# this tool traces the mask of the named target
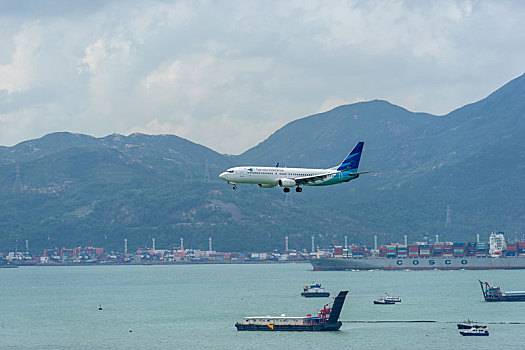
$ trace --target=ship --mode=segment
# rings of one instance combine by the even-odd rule
[[[340,291],[338,295],[334,300],[333,305],[329,308],[327,303],[323,309],[319,311],[317,316],[308,315],[303,317],[301,316],[287,316],[283,314],[280,316],[262,316],[244,317],[242,321],[234,324],[238,331],[338,331],[342,325],[342,322],[338,320],[348,291]]]
[[[490,243],[484,242],[452,243],[439,243],[429,244],[425,242],[408,245],[404,244],[398,244],[382,245],[378,251],[356,246],[346,248],[336,247],[332,256],[316,258],[308,260],[315,271],[338,270],[459,270],[514,269],[525,269],[525,242],[518,242],[511,244],[505,243],[503,232],[493,232],[490,237]]]
[[[458,323],[457,326],[458,329],[463,329],[480,328],[486,328],[486,326],[482,326],[474,324],[472,321],[468,320],[462,323]]]
[[[499,287],[490,286],[489,283],[479,280],[479,281],[485,301],[490,302],[496,302],[505,301],[509,302],[516,301],[525,301],[525,291],[506,291],[504,294]]]
[[[303,291],[300,295],[307,298],[312,297],[329,297],[330,293],[324,290],[319,283],[314,283],[309,286],[304,286]]]
[[[472,327],[472,328],[458,332],[463,336],[489,336],[489,333],[487,329],[485,328],[480,328]]]
[[[394,305],[396,302],[394,300],[390,300],[385,298],[380,298],[378,299],[373,301],[373,304],[378,305]]]

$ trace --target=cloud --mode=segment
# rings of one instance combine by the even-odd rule
[[[4,90],[8,93],[20,92],[27,89],[35,83],[37,79],[37,73],[32,62],[35,56],[38,56],[38,51],[40,44],[40,35],[37,24],[27,24],[14,36],[13,40],[15,48],[11,58],[11,62],[4,65],[0,65],[0,90]]]
[[[402,1],[298,1],[278,2],[250,1],[236,2],[115,0],[84,2],[57,1],[30,7],[9,1],[0,15],[0,91],[0,141],[8,145],[58,130],[66,130],[100,136],[118,132],[173,133],[225,153],[239,153],[257,144],[287,122],[344,104],[373,99],[384,99],[412,110],[443,114],[484,97],[511,79],[523,73],[525,34],[522,29],[525,7],[518,1],[436,1],[424,2]]]

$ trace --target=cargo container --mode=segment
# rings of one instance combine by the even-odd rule
[[[365,257],[340,259],[330,258],[311,259],[310,262],[315,270],[366,270],[370,269],[397,270],[407,269],[414,270],[437,269],[444,270],[452,270],[465,269],[470,270],[493,269],[525,269],[525,242],[511,243],[507,244],[507,250],[502,254],[494,257],[488,253],[490,245],[485,242],[451,243],[438,243],[431,246],[423,242],[418,244],[404,245],[398,244],[382,245],[379,250],[379,257],[369,255],[369,251],[365,250]],[[436,256],[441,258],[435,259]],[[463,256],[459,255],[463,252]]]

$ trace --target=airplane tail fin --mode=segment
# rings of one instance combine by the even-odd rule
[[[357,144],[344,160],[337,168],[338,171],[344,171],[357,172],[358,166],[360,161],[361,155],[363,148],[364,142],[358,142]]]

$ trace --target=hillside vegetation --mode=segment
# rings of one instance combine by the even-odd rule
[[[486,236],[493,230],[505,231],[512,237],[525,232],[525,75],[512,81],[486,98],[442,116],[411,112],[387,102],[378,100],[341,106],[327,112],[306,117],[287,124],[261,143],[238,156],[227,156],[174,135],[111,135],[101,138],[69,133],[54,133],[10,147],[0,147],[0,251],[22,249],[26,238],[34,252],[53,247],[91,245],[121,250],[126,237],[131,249],[150,244],[152,236],[156,238],[158,248],[177,244],[183,236],[187,246],[204,249],[211,235],[216,250],[238,251],[283,249],[285,236],[289,236],[290,248],[310,248],[311,235],[316,235],[318,245],[342,244],[345,235],[353,242],[371,244],[376,233],[380,242],[401,241],[406,233],[411,241],[419,241],[437,234],[443,239],[454,241],[474,240],[476,232]],[[288,200],[280,188],[262,190],[256,186],[240,185],[236,191],[216,177],[226,168],[238,165],[273,165],[277,162],[288,167],[329,167],[338,164],[358,141],[366,142],[359,170],[377,170],[347,184],[324,187],[305,187],[302,193],[290,192]],[[450,210],[451,226],[445,227],[447,206]]]

